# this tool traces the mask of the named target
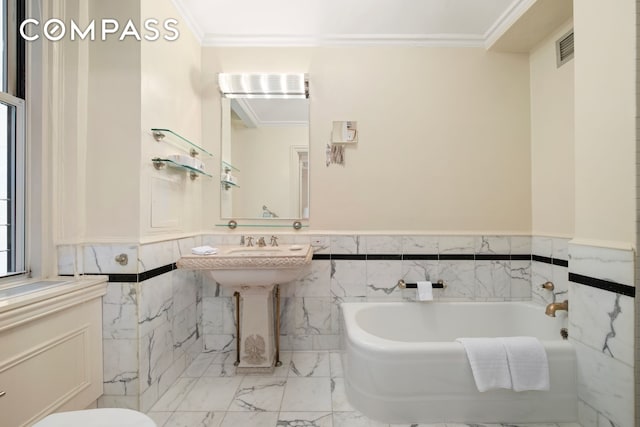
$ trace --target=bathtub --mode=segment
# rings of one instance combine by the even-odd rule
[[[346,394],[353,407],[369,417],[388,423],[399,424],[449,422],[476,423],[480,422],[495,423],[577,422],[577,389],[575,352],[571,343],[561,339],[560,330],[566,320],[565,312],[554,318],[546,316],[543,307],[526,302],[442,302],[430,303],[401,302],[397,303],[343,303],[344,341],[343,362]],[[549,363],[551,387],[549,391],[528,391],[496,390],[478,393],[463,345],[454,341],[457,337],[495,337],[499,336],[535,336],[541,340],[546,350]]]

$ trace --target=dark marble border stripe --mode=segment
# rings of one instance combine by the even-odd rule
[[[438,260],[438,254],[403,254],[402,257],[403,260]]]
[[[108,282],[129,283],[135,283],[139,282],[139,275],[137,274],[108,274]],[[88,273],[90,274],[85,274],[88,275],[95,275],[92,273]]]
[[[365,261],[366,259],[366,255],[360,254],[331,254],[331,259],[334,260],[361,260]]]
[[[145,281],[177,269],[176,264],[174,263],[166,265],[140,273],[121,274],[119,273],[112,274],[92,273],[86,273],[85,276],[100,275],[104,275],[108,276],[108,282],[125,283],[136,283]],[[71,277],[74,275],[62,275],[60,276]]]
[[[439,260],[473,260],[475,259],[475,255],[473,254],[440,254],[439,256]]]
[[[528,254],[516,254],[512,255],[506,254],[439,254],[430,253],[428,254],[357,254],[313,254],[313,260],[358,260],[362,261],[369,260],[406,260],[411,261],[430,260],[434,261],[439,260],[468,260],[497,261],[532,261],[532,255]],[[555,265],[561,265],[568,266],[568,262],[561,260],[553,260],[550,258],[538,257],[548,261],[549,264],[555,261]]]
[[[565,260],[553,258],[552,260],[552,264],[555,265],[564,267],[568,267],[568,260]]]
[[[399,261],[403,259],[403,256],[400,254],[367,254],[367,260],[395,260]]]
[[[569,273],[569,281],[580,284],[628,296],[635,297],[635,287],[614,282],[573,273]]]
[[[138,274],[139,278],[138,282],[142,282],[174,270],[177,269],[176,262],[168,265],[163,266],[150,270]]]
[[[511,260],[511,256],[510,255],[498,254],[476,254],[475,257],[476,260],[487,261],[506,261]]]
[[[534,261],[546,263],[548,264],[552,264],[553,262],[552,258],[538,255],[533,254],[535,255],[532,255],[532,260]]]
[[[566,260],[555,258],[548,257],[537,255],[532,255],[532,260],[545,263],[563,267],[568,267],[568,260]]]
[[[450,261],[472,261],[476,260],[485,261],[493,261],[520,260],[525,261],[532,260],[567,267],[569,263],[565,260],[555,259],[534,255],[520,254],[516,255],[496,254],[383,254],[313,254],[313,260],[353,260],[357,261],[376,260],[390,260],[397,261],[404,260],[413,261],[428,260],[435,261],[439,260]],[[123,274],[117,273],[108,274],[96,273],[88,273],[84,275],[108,275],[108,282],[129,283],[133,283],[142,282],[172,271],[177,268],[175,263],[171,263],[157,268],[140,273]],[[73,275],[60,275],[68,277]]]

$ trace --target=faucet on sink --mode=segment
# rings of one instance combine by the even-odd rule
[[[246,236],[242,235],[240,241],[241,246],[251,247],[255,246],[253,242],[255,238],[251,236]],[[274,247],[278,247],[278,237],[272,235],[270,239],[270,246]],[[266,247],[267,245],[264,237],[259,237],[257,240],[257,247]]]
[[[251,236],[242,235],[240,241],[241,246],[251,247],[255,246],[253,242],[255,238]],[[278,247],[278,237],[272,235],[270,239],[270,246],[274,247]],[[267,245],[264,237],[259,237],[257,240],[257,247],[266,247]]]

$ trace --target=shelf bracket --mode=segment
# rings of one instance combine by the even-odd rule
[[[165,162],[164,162],[160,160],[153,159],[152,161],[155,169],[158,170],[164,169],[166,166]]]
[[[163,140],[165,138],[165,134],[163,132],[159,131],[152,131],[152,134],[155,140],[159,142]]]

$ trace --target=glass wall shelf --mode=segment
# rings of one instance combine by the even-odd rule
[[[167,165],[171,167],[183,170],[188,171],[192,180],[196,179],[200,175],[206,176],[211,178],[213,176],[201,170],[194,168],[190,166],[178,163],[174,161],[169,159],[157,158],[153,158],[152,161],[155,168],[159,170],[163,168]]]
[[[231,188],[240,188],[240,186],[235,183],[230,181],[222,180],[221,183],[225,190],[229,190]]]
[[[229,163],[224,161],[222,161],[223,170],[228,173],[229,172],[233,171],[240,172],[240,170]]]
[[[183,148],[187,148],[192,157],[201,153],[211,157],[214,155],[196,144],[190,141],[184,137],[173,131],[169,129],[159,128],[152,128],[151,130],[156,141],[160,141],[164,140],[168,136],[169,136],[168,140],[170,140]]]

